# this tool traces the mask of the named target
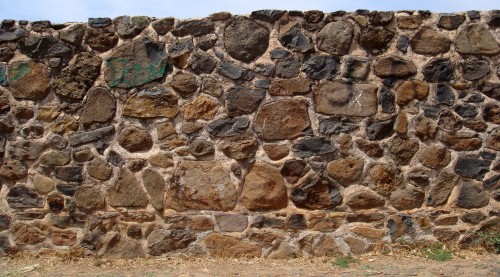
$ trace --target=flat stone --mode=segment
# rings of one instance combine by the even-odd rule
[[[235,59],[245,62],[250,62],[263,54],[267,50],[269,43],[269,31],[264,27],[257,23],[250,20],[241,18],[242,19],[235,19],[228,24],[224,31],[224,44],[226,52]]]
[[[211,217],[199,216],[185,216],[173,215],[165,217],[165,223],[169,224],[169,228],[183,230],[188,229],[198,231],[214,231],[214,223]]]
[[[101,52],[105,52],[115,47],[119,40],[119,37],[115,34],[114,29],[111,25],[107,27],[99,28],[87,28],[87,32],[85,38],[85,43],[93,49]]]
[[[381,27],[374,27],[370,26],[362,29],[359,38],[359,44],[368,52],[375,55],[379,54],[385,51],[388,47],[394,36],[394,33],[387,30]]]
[[[223,92],[223,88],[219,81],[210,77],[205,77],[202,82],[202,90],[203,92],[213,96],[216,97],[217,97],[221,96]]]
[[[234,117],[232,118],[227,118],[216,120],[212,122],[207,125],[209,134],[214,137],[229,137],[238,135],[243,134],[250,125],[250,120],[245,117]]]
[[[97,256],[99,257],[114,258],[128,259],[139,258],[144,258],[146,255],[144,251],[143,246],[136,241],[132,239],[126,237],[116,232],[112,231],[107,233],[99,240]]]
[[[417,208],[421,207],[424,201],[425,196],[425,192],[419,188],[407,184],[405,188],[399,188],[391,193],[390,198],[390,204],[395,208],[399,210],[408,210]]]
[[[421,150],[418,156],[418,160],[425,166],[429,168],[435,169],[440,168],[445,166],[449,163],[451,159],[450,155],[450,151],[443,146],[438,144],[433,144]]]
[[[73,231],[52,231],[51,234],[51,239],[54,244],[60,246],[70,246],[74,245],[77,241],[77,233]]]
[[[345,185],[355,182],[360,179],[363,172],[364,160],[361,158],[353,156],[348,156],[348,157],[332,161],[328,163],[326,169],[330,177],[331,177],[342,184]]]
[[[82,182],[83,180],[83,176],[82,174],[83,170],[82,166],[78,166],[74,165],[76,166],[56,166],[55,169],[55,174],[54,174],[57,179],[69,182]]]
[[[454,66],[449,59],[445,58],[435,58],[426,64],[422,72],[426,81],[435,83],[440,82],[445,82],[450,80],[454,75]]]
[[[242,241],[236,238],[230,236],[226,236],[221,234],[213,233],[204,238],[204,242],[211,256],[215,258],[242,258],[261,257],[262,251],[260,247],[254,244]]]
[[[122,129],[117,138],[120,146],[130,152],[134,152],[147,151],[151,149],[153,145],[153,142],[151,136],[147,130],[136,126],[128,126]]]
[[[359,149],[367,154],[368,156],[373,157],[382,157],[384,152],[384,151],[381,146],[377,143],[362,139],[358,139],[357,141],[356,139],[356,144]]]
[[[230,14],[232,13],[221,11],[223,12],[217,12],[209,15],[210,19],[214,21],[218,21],[230,19],[232,15]]]
[[[344,55],[349,53],[350,46],[354,35],[354,28],[350,22],[344,21],[339,21],[335,22],[331,22],[327,24],[318,32],[317,37],[317,41],[318,49],[325,52],[335,55]]]
[[[457,197],[456,202],[457,207],[462,208],[470,209],[483,207],[489,204],[489,198],[488,193],[484,191],[480,186],[471,182],[463,182],[458,188],[458,193]]]
[[[80,123],[83,125],[85,129],[89,129],[91,130],[106,126],[113,118],[115,114],[116,106],[115,100],[113,96],[107,89],[101,87],[97,87],[92,89],[88,93],[89,95],[80,115]]]
[[[255,90],[240,86],[236,86],[228,89],[225,93],[225,103],[228,116],[232,117],[239,116],[252,113],[256,111],[258,107],[265,97],[266,94],[264,90]]]
[[[478,59],[472,58],[471,59],[467,59],[462,62],[461,65],[463,75],[464,79],[471,81],[480,79],[487,75],[490,72],[489,63],[488,61],[482,59]]]
[[[212,142],[201,139],[194,139],[189,145],[189,150],[192,155],[196,157],[200,157],[214,154],[215,150],[213,143],[210,143]]]
[[[428,28],[422,28],[411,38],[410,43],[412,49],[415,53],[427,55],[434,55],[446,53],[449,51],[452,42],[443,34]]]
[[[230,180],[229,171],[224,168],[221,163],[214,161],[191,161],[183,160],[178,163],[171,181],[168,185],[165,202],[165,206],[178,211],[193,210],[214,210],[223,211],[232,210],[236,204],[237,194],[234,183]]]
[[[77,55],[73,63],[63,69],[57,77],[53,79],[51,85],[57,95],[70,101],[76,101],[80,102],[85,96],[87,92],[92,86],[99,75],[102,61],[100,57],[87,52],[82,52]]]
[[[284,33],[280,35],[279,40],[282,45],[288,49],[297,52],[301,52],[303,53],[309,51],[313,47],[311,39],[299,28],[295,27],[288,30]]]
[[[188,20],[190,21],[185,21],[178,24],[171,32],[174,36],[181,37],[190,36],[197,37],[205,35],[211,33],[215,31],[214,25],[212,22],[201,20]]]
[[[104,77],[110,87],[129,88],[141,85],[163,77],[167,70],[167,56],[165,50],[165,44],[162,42],[154,42],[147,38],[136,40],[118,47],[114,49],[110,56],[105,60]]]
[[[48,70],[44,64],[31,61],[18,61],[20,62],[15,62],[8,65],[7,75],[7,79],[11,93],[15,98],[31,100],[40,100],[46,97],[49,92],[50,85],[49,78],[49,74]]]
[[[113,23],[115,27],[117,34],[122,38],[132,38],[140,34],[142,30],[146,28],[149,24],[149,18],[146,16],[132,16],[134,17],[126,16],[120,16],[113,19]]]
[[[164,35],[168,33],[174,26],[175,22],[175,18],[171,17],[165,17],[167,18],[162,18],[152,22],[151,27],[155,30],[158,35]]]
[[[105,208],[105,199],[98,186],[81,186],[77,188],[74,196],[74,200],[77,207],[79,210],[89,213],[93,211],[100,210]]]
[[[226,232],[242,232],[247,228],[248,224],[248,218],[246,215],[238,214],[216,214],[215,218],[219,227],[221,231]]]
[[[126,116],[142,118],[150,118],[161,117],[172,118],[176,116],[179,111],[178,103],[178,99],[174,93],[160,86],[149,89],[143,90],[128,98],[123,108],[122,114]]]
[[[113,172],[111,165],[110,165],[104,160],[97,158],[98,159],[94,159],[88,163],[86,169],[87,169],[87,173],[92,177],[98,180],[104,181],[108,180],[111,176]]]
[[[220,75],[224,76],[233,80],[237,80],[242,79],[247,81],[253,79],[254,75],[253,73],[239,66],[232,62],[226,61],[221,61],[218,66],[217,71]]]
[[[455,100],[455,95],[453,91],[448,85],[444,84],[437,84],[436,97],[435,101],[439,106],[439,104],[446,105],[450,106],[454,104]]]
[[[400,57],[392,55],[390,55],[378,59],[375,63],[374,68],[374,72],[378,77],[383,78],[387,78],[391,77],[398,78],[405,78],[417,74],[417,69],[414,63],[410,60],[406,60]]]
[[[397,24],[398,28],[403,29],[416,29],[421,25],[422,21],[422,17],[419,15],[407,15],[403,16],[397,17]]]
[[[103,28],[108,26],[112,24],[112,20],[109,18],[89,18],[88,21],[88,25],[95,28]]]
[[[334,208],[342,203],[342,196],[338,188],[331,181],[326,178],[322,178],[316,174],[310,174],[302,180],[298,186],[294,187],[291,193],[291,199],[296,207],[313,210],[328,210]]]
[[[192,100],[192,101],[182,106],[181,111],[185,120],[193,120],[197,119],[210,120],[214,118],[217,113],[219,109],[220,104],[217,100],[210,97],[204,95],[200,95]]]
[[[39,141],[31,140],[19,140],[9,144],[9,146],[7,150],[10,158],[22,160],[34,160],[41,156],[41,155],[45,150],[47,146],[43,143]]]
[[[82,42],[85,32],[85,25],[83,24],[73,24],[65,28],[60,31],[60,39],[65,42],[71,44],[75,46],[80,46]]]
[[[264,163],[255,163],[250,169],[243,182],[243,189],[241,194],[240,203],[248,209],[252,211],[261,210],[286,208],[287,204],[287,194],[285,186],[279,170],[272,166]]]
[[[342,76],[348,78],[352,78],[360,80],[365,80],[370,70],[370,62],[368,59],[361,57],[349,56],[344,62],[344,66],[342,72]]]
[[[307,102],[299,99],[285,99],[283,100],[279,100],[262,105],[255,115],[254,124],[254,130],[261,139],[268,141],[294,138],[300,135],[310,127],[308,112],[308,106]],[[268,118],[273,118],[273,120],[269,122]]]
[[[263,144],[262,146],[268,157],[272,160],[278,160],[282,159],[287,156],[288,156],[290,149],[289,145],[287,144],[273,143],[266,143],[268,144]]]
[[[384,199],[373,191],[367,188],[361,188],[350,194],[347,200],[347,204],[350,208],[355,209],[367,209],[379,207],[383,207],[385,203]]]
[[[149,203],[147,194],[142,187],[140,183],[134,175],[130,171],[122,170],[118,173],[118,177],[112,186],[108,190],[107,196],[109,205],[116,207],[144,207]]]
[[[375,191],[380,195],[387,196],[397,189],[402,179],[400,170],[395,166],[391,164],[378,163],[374,165],[368,169],[366,176],[362,183]]]
[[[359,116],[369,116],[375,114],[377,111],[377,89],[375,86],[368,84],[361,84],[351,85],[339,82],[340,81],[325,81],[320,83],[317,90],[314,91],[314,99],[316,111],[320,113],[332,115]]]
[[[335,151],[335,146],[331,142],[329,137],[307,137],[300,140],[292,146],[292,150],[296,156],[302,158],[314,156],[318,155],[322,155],[331,153]]]
[[[343,133],[349,133],[359,128],[358,124],[350,122],[348,119],[335,117],[329,117],[327,118],[320,118],[319,123],[319,133],[323,135],[330,135],[334,134],[337,135]]]
[[[147,169],[142,172],[142,180],[145,188],[151,198],[151,203],[154,208],[159,210],[163,209],[164,205],[163,203],[164,199],[165,187],[165,182],[161,174],[154,170],[150,169]]]
[[[275,75],[280,78],[293,78],[298,76],[300,72],[300,69],[302,65],[302,62],[301,58],[296,56],[295,56],[290,57],[285,59],[281,59],[276,62],[275,69]]]
[[[193,234],[186,230],[171,230],[155,229],[150,234],[147,239],[148,253],[154,256],[159,256],[162,254],[181,249],[187,248],[190,244],[196,240],[196,238]]]
[[[27,35],[27,31],[25,29],[21,28],[15,28],[17,29],[4,30],[0,30],[0,42],[6,42],[15,41],[26,36]]]
[[[474,211],[472,212],[468,212],[460,216],[460,219],[463,221],[467,223],[474,224],[474,225],[478,224],[482,221],[488,217],[480,211]]]
[[[109,126],[105,127],[90,131],[81,133],[75,133],[77,134],[71,136],[69,140],[72,147],[77,146],[99,140],[103,139],[106,136],[114,134],[114,127],[112,126]]]
[[[40,174],[36,174],[33,178],[33,184],[36,191],[41,194],[46,194],[53,190],[55,186],[56,182],[51,178],[44,176]]]
[[[499,44],[489,30],[487,25],[483,24],[470,24],[460,30],[455,38],[455,45],[456,51],[462,54],[483,55],[495,55],[500,52],[500,48]]]
[[[188,96],[196,91],[198,87],[198,83],[195,76],[191,74],[180,73],[180,74],[175,75],[172,79],[172,80],[171,84],[175,91],[176,91],[184,97]]]
[[[468,151],[477,150],[482,147],[482,139],[473,133],[458,132],[454,134],[446,132],[440,132],[438,139],[450,148],[456,151]]]
[[[489,161],[479,159],[471,157],[462,156],[457,159],[454,169],[455,173],[459,175],[464,177],[471,178],[481,181],[484,177],[489,171],[490,163]]]
[[[438,27],[441,28],[449,30],[456,30],[460,24],[462,24],[465,20],[465,15],[461,14],[458,14],[446,13],[444,14],[440,14],[437,24]]]
[[[169,168],[174,166],[173,157],[172,159],[172,154],[167,152],[160,152],[160,153],[152,155],[150,157],[148,160],[151,165],[156,166],[163,168]]]
[[[340,66],[340,63],[337,57],[328,55],[315,54],[311,54],[306,56],[304,63],[302,67],[302,71],[305,72],[308,77],[315,80],[330,79],[336,76]]]
[[[250,227],[259,228],[273,228],[275,229],[284,228],[286,224],[284,220],[281,218],[269,216],[257,215],[258,216],[254,217],[253,221],[250,226]]]
[[[237,136],[228,138],[224,140],[218,145],[218,149],[224,153],[228,157],[237,160],[244,160],[253,157],[255,154],[259,145],[257,140],[253,137],[245,135],[246,136]]]
[[[23,185],[17,185],[10,188],[8,194],[7,192],[6,198],[8,205],[12,208],[18,209],[19,208],[43,208],[44,204],[44,201],[37,193]]]
[[[370,140],[378,140],[386,138],[391,136],[393,133],[394,120],[393,119],[389,119],[384,121],[374,122],[366,126],[366,137]]]
[[[299,78],[287,79],[274,79],[271,84],[269,91],[270,95],[277,96],[288,96],[301,95],[305,94],[309,92],[311,88],[311,84],[309,80],[304,78],[298,77]]]
[[[46,238],[46,233],[37,227],[22,223],[19,223],[14,226],[13,230],[14,240],[17,245],[34,245],[42,243]]]
[[[286,11],[282,10],[266,9],[268,10],[260,10],[252,11],[250,17],[256,19],[269,22],[273,22],[279,19],[282,15],[286,13]]]
[[[419,148],[419,143],[417,139],[413,138],[408,139],[404,138],[400,138],[398,135],[389,141],[389,151],[392,155],[395,163],[399,165],[405,165],[409,164],[413,157],[417,152]]]
[[[384,229],[377,229],[372,227],[366,226],[354,226],[350,228],[349,227],[349,231],[360,236],[375,239],[381,239],[385,236],[386,232]]]

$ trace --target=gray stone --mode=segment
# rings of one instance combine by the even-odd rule
[[[22,40],[18,43],[20,51],[24,54],[35,60],[41,60],[51,58],[60,58],[63,64],[67,64],[73,55],[73,50],[67,45],[62,41],[54,37],[45,35],[46,36],[30,36],[29,38]]]
[[[241,19],[235,19],[224,29],[224,45],[227,52],[231,57],[244,62],[250,62],[263,54],[267,50],[269,43],[269,32],[266,28],[255,22],[243,18]]]
[[[105,60],[104,77],[110,87],[129,88],[141,85],[163,77],[167,70],[167,55],[165,51],[165,44],[162,42],[155,42],[147,38],[140,39],[118,47],[114,49],[110,56]]]
[[[248,224],[248,216],[240,214],[217,214],[216,213],[215,218],[219,227],[221,231],[226,232],[242,232],[247,228]]]
[[[210,155],[214,154],[215,150],[213,143],[210,142],[202,139],[194,139],[189,145],[189,151],[193,156],[198,157]]]
[[[174,26],[175,22],[175,18],[171,17],[165,17],[167,18],[162,18],[155,21],[151,24],[153,29],[155,30],[158,35],[164,35],[168,33]]]
[[[178,37],[182,37],[189,36],[197,37],[211,33],[215,31],[214,25],[212,22],[200,20],[193,20],[189,21],[185,21],[178,24],[171,32],[174,36]]]
[[[487,75],[490,71],[489,65],[488,61],[480,59],[467,59],[461,63],[461,66],[464,79],[471,81],[480,79]]]
[[[88,25],[95,28],[103,28],[108,26],[112,24],[112,20],[109,18],[89,18],[88,21]]]
[[[319,50],[335,55],[343,55],[348,54],[353,36],[354,28],[351,23],[344,21],[338,21],[336,22],[331,22],[325,25],[317,35],[317,43]]]
[[[252,113],[256,111],[258,107],[264,98],[266,94],[264,90],[254,90],[239,86],[235,86],[228,89],[225,93],[225,101],[227,113],[229,117],[239,116]]]
[[[14,159],[27,160],[33,160],[38,158],[43,152],[46,148],[45,144],[39,141],[25,140],[19,140],[14,142],[10,143],[8,150],[9,156]]]
[[[489,198],[487,192],[483,191],[480,185],[470,182],[463,182],[458,188],[458,195],[456,201],[457,207],[470,209],[475,208],[480,208],[485,206],[489,204]]]
[[[55,177],[58,179],[69,182],[82,182],[83,180],[83,170],[82,166],[56,166],[55,169]]]
[[[217,69],[217,72],[223,76],[224,76],[233,80],[243,79],[245,80],[249,80],[253,79],[254,75],[249,71],[231,62],[225,61],[221,61]]]
[[[60,31],[60,39],[65,42],[69,43],[75,46],[80,46],[82,42],[84,34],[85,34],[85,29],[84,24],[74,24],[67,27],[65,28]]]
[[[443,34],[428,28],[422,28],[411,38],[410,43],[412,49],[415,53],[429,55],[435,55],[445,53],[449,51],[452,42]]]
[[[161,174],[151,169],[145,169],[142,174],[142,180],[145,188],[151,198],[151,203],[154,208],[159,210],[163,209],[164,205],[163,203],[164,199],[165,187],[165,182]]]
[[[43,208],[44,202],[42,198],[35,192],[23,185],[17,185],[10,188],[8,194],[7,192],[6,198],[7,202],[11,208]]]
[[[227,118],[216,120],[212,122],[207,125],[209,134],[214,137],[229,137],[238,135],[243,134],[250,125],[250,121],[245,117],[234,117],[232,118]]]
[[[252,11],[250,17],[256,19],[269,22],[273,22],[279,19],[286,11],[282,10],[273,10],[269,9],[267,10],[260,10]]]
[[[299,28],[294,27],[284,33],[280,35],[279,40],[282,45],[288,49],[297,52],[301,52],[303,53],[309,51],[313,46],[310,38],[304,34],[302,30]]]
[[[495,55],[500,52],[500,48],[499,44],[489,30],[487,25],[483,24],[470,24],[460,30],[455,38],[455,48],[458,52],[462,54],[483,55]]]
[[[371,140],[378,140],[386,138],[392,135],[393,133],[394,120],[392,119],[388,119],[390,120],[381,121],[372,123],[366,126],[366,137]]]
[[[333,134],[338,135],[342,133],[348,133],[353,131],[359,128],[358,124],[350,122],[349,119],[332,117],[333,118],[320,118],[319,123],[319,133],[325,135],[331,135]]]
[[[8,42],[17,40],[24,37],[28,34],[26,30],[22,28],[15,28],[17,29],[5,30],[0,30],[0,42]]]
[[[296,56],[292,56],[292,57],[285,59],[278,60],[275,66],[275,75],[280,78],[291,78],[296,77],[299,75],[302,62],[300,58]]]
[[[148,251],[149,254],[155,256],[159,256],[162,254],[181,249],[187,248],[190,244],[196,240],[196,238],[193,234],[186,230],[170,230],[156,229],[149,235],[147,239]]]
[[[191,67],[194,73],[198,75],[203,74],[208,74],[212,73],[215,68],[217,64],[217,60],[210,55],[208,54],[202,54],[194,60],[191,65]]]
[[[329,210],[334,208],[342,203],[342,196],[338,188],[334,184],[334,183],[326,178],[322,178],[316,174],[312,174],[307,177],[296,187],[291,192],[291,199],[296,207],[313,210]]]
[[[318,80],[325,79],[330,79],[336,76],[339,68],[340,63],[338,59],[334,56],[315,54],[310,55],[306,56],[302,70],[306,73],[309,78]]]
[[[119,16],[113,20],[114,25],[117,33],[121,38],[132,38],[136,36],[141,33],[141,31],[149,25],[149,18],[146,16],[132,16],[134,17],[126,16]]]
[[[92,89],[88,93],[89,95],[80,115],[80,123],[88,130],[93,130],[108,125],[113,118],[115,114],[116,106],[115,100],[113,96],[107,89],[101,87],[97,87]]]
[[[454,169],[455,173],[459,175],[464,177],[471,178],[481,181],[489,171],[490,163],[491,162],[472,157],[459,157],[456,162]]]
[[[148,202],[148,198],[147,194],[143,189],[140,183],[136,178],[131,172],[125,170],[121,170],[118,175],[118,177],[115,182],[108,190],[107,196],[109,205],[116,207],[143,207],[147,206]]]
[[[453,105],[453,104],[455,100],[455,96],[453,91],[448,85],[444,84],[437,84],[436,97],[436,104],[442,104],[450,106]]]
[[[335,151],[335,146],[333,145],[328,137],[308,137],[300,140],[295,144],[294,144],[292,149],[295,155],[302,158],[331,153]]]
[[[89,143],[94,141],[103,139],[106,136],[114,134],[114,126],[108,126],[106,127],[105,127],[90,131],[81,133],[75,133],[77,134],[71,136],[69,140],[71,146],[78,146],[80,145]]]
[[[168,52],[171,58],[180,58],[189,53],[193,50],[193,43],[192,38],[183,38],[185,39],[180,39],[177,41],[173,41],[168,47]]]
[[[105,208],[105,199],[98,186],[81,186],[77,188],[74,196],[74,200],[77,208],[85,212],[89,213],[93,211],[100,210]]]
[[[450,80],[454,75],[454,66],[449,59],[445,58],[436,58],[432,60],[427,64],[426,64],[422,72],[426,81],[435,83],[440,82],[445,82]]]

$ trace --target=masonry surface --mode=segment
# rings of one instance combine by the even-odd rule
[[[138,257],[168,255],[283,258],[367,252],[388,249],[404,242],[438,241],[466,247],[476,244],[477,232],[500,232],[500,160],[497,156],[500,149],[500,11],[473,11],[451,14],[436,14],[424,11],[377,12],[364,11],[342,12],[260,10],[244,17],[222,12],[197,20],[140,17],[92,18],[86,23],[51,24],[48,20],[34,22],[3,20],[0,32],[0,145],[1,156],[0,249],[5,254],[48,249],[111,257]]]

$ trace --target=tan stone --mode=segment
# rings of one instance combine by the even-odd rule
[[[288,199],[285,185],[279,170],[270,165],[262,163],[255,163],[251,168],[249,172],[245,177],[243,184],[243,188],[240,201],[242,205],[243,205],[250,210],[275,209],[286,208]]]
[[[446,166],[451,160],[450,151],[445,148],[443,145],[434,144],[425,148],[419,153],[418,158],[419,160],[424,166],[435,169]]]
[[[179,113],[178,99],[175,94],[162,87],[155,87],[155,88],[144,90],[137,93],[128,98],[123,107],[122,115],[126,116],[142,118],[151,118],[160,117],[173,118]]]
[[[51,178],[44,176],[40,174],[36,174],[33,178],[33,181],[35,189],[38,193],[45,194],[53,190],[53,189],[55,185],[55,181]]]
[[[422,19],[421,16],[417,15],[411,15],[409,16],[405,16],[397,17],[397,26],[401,29],[417,29],[420,25],[422,23]]]
[[[72,131],[76,131],[78,128],[78,121],[74,118],[70,116],[65,115],[64,117],[56,119],[52,124],[51,126],[51,130],[55,133],[64,134]]]
[[[76,206],[81,210],[85,212],[91,212],[95,210],[103,209],[105,206],[105,201],[104,196],[101,192],[98,186],[81,186],[76,190],[74,198]]]
[[[37,119],[41,121],[47,122],[51,122],[57,118],[60,114],[61,113],[58,109],[58,106],[54,105],[43,105],[45,106],[40,106],[38,109],[38,114]]]
[[[185,120],[199,119],[210,120],[214,118],[218,111],[220,105],[218,101],[207,96],[201,95],[203,96],[199,96],[192,101],[188,103],[181,108],[182,113]]]
[[[319,84],[318,89],[314,91],[314,100],[316,111],[320,113],[332,115],[357,116],[369,116],[377,112],[377,98],[376,94],[377,88],[370,84],[364,84],[350,85],[337,81],[324,81]]]
[[[438,139],[450,148],[456,151],[468,151],[477,150],[482,147],[482,140],[477,134],[473,133],[458,132],[453,134],[443,131],[439,133]]]
[[[148,161],[152,165],[164,168],[169,168],[175,165],[174,164],[172,157],[172,154],[167,152],[160,152],[162,153],[155,154],[150,157]]]
[[[428,28],[422,28],[413,36],[410,42],[412,49],[415,53],[422,54],[434,55],[441,54],[448,52],[450,48],[452,42],[443,34]]]
[[[367,188],[364,188],[357,190],[348,196],[347,205],[352,208],[357,209],[367,209],[384,206],[385,202],[384,199],[373,191]]]
[[[385,236],[386,232],[384,229],[377,229],[370,226],[361,226],[357,225],[359,226],[354,226],[349,228],[349,231],[361,236],[374,239],[381,239]]]
[[[226,236],[219,234],[214,233],[207,236],[204,240],[204,242],[209,252],[212,257],[221,258],[243,258],[260,257],[262,253],[261,248],[254,244],[242,241],[237,239],[230,236]]]
[[[401,136],[405,136],[407,132],[408,128],[408,120],[407,113],[405,112],[400,112],[397,116],[395,121],[394,128],[394,129],[397,134]]]
[[[165,201],[165,206],[178,211],[193,210],[216,210],[223,211],[232,210],[236,204],[236,200],[237,194],[235,186],[230,179],[229,171],[224,168],[220,162],[214,161],[191,161],[183,160],[178,163],[171,181],[168,185]]]
[[[134,175],[130,172],[125,170],[121,170],[118,175],[118,177],[114,184],[108,189],[108,202],[111,206],[116,207],[144,207],[149,203],[147,194],[142,187],[139,182]]]
[[[171,135],[176,134],[176,130],[174,125],[170,122],[161,122],[156,125],[157,135],[158,139],[161,140]]]
[[[288,144],[276,143],[270,143],[262,145],[262,146],[268,157],[272,160],[279,160],[287,156],[288,156],[290,148]]]
[[[112,166],[105,161],[101,159],[93,159],[92,161],[87,164],[87,171],[90,176],[99,180],[105,181],[109,179],[111,176],[113,172]]]
[[[399,106],[404,106],[411,102],[413,99],[424,100],[428,96],[429,90],[429,86],[426,82],[419,80],[407,80],[402,83],[396,90],[396,101]]]
[[[269,89],[269,93],[274,96],[289,96],[300,95],[308,93],[310,89],[311,84],[309,80],[304,78],[298,77],[299,78],[287,79],[277,79],[273,80]]]
[[[347,185],[356,181],[360,178],[363,171],[364,163],[363,159],[358,157],[350,156],[349,157],[342,159],[332,161],[328,163],[327,167],[327,171],[330,176],[331,177],[339,182],[344,185]]]

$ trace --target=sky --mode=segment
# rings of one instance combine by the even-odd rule
[[[172,16],[180,19],[205,17],[212,13],[220,11],[228,11],[234,14],[249,14],[252,10],[267,9],[300,10],[320,10],[327,12],[339,10],[352,11],[359,9],[380,10],[430,10],[434,12],[454,12],[472,10],[485,10],[500,9],[500,0],[12,0],[0,0],[0,19],[33,20],[49,20],[54,23],[73,22],[73,21],[86,22],[89,17],[109,17],[113,18],[122,15],[145,15],[158,18]]]

